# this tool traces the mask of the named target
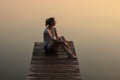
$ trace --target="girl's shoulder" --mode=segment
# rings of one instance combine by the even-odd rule
[[[44,33],[48,33],[48,29],[46,27],[44,30]]]

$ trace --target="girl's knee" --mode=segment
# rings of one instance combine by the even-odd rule
[[[58,38],[60,41],[64,42],[65,40],[64,36],[62,36]]]

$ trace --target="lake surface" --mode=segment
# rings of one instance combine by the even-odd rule
[[[70,1],[66,0],[60,1],[52,0],[54,1],[50,4],[49,0],[23,0],[19,1],[13,0],[3,0],[5,1],[0,1],[0,18],[0,60],[0,80],[25,80],[29,68],[33,50],[34,42],[42,42],[43,38],[42,34],[45,27],[45,19],[49,17],[54,16],[55,17],[57,22],[56,27],[59,34],[60,35],[64,35],[68,41],[69,40],[70,40],[74,42],[75,47],[77,56],[79,61],[80,69],[82,80],[120,80],[120,63],[119,65],[120,57],[120,18],[119,1],[117,0],[104,0],[98,1],[94,0],[90,1],[88,0],[82,1],[76,0],[76,2],[74,1]]]

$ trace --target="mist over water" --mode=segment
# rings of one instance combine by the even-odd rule
[[[51,2],[48,0],[1,0],[0,3],[0,60],[0,76],[1,74],[0,80],[25,80],[31,60],[34,43],[35,42],[39,42],[43,41],[43,37],[42,34],[45,27],[45,19],[52,16],[56,18],[57,23],[55,27],[56,27],[59,34],[60,35],[64,35],[68,41],[69,40],[70,40],[74,42],[75,47],[77,56],[79,61],[80,69],[82,80],[120,80],[120,76],[119,75],[120,71],[119,67],[120,67],[119,61],[120,61],[120,27],[120,19],[119,0],[99,0],[101,1],[91,0],[92,1],[86,0],[85,1],[79,0],[74,1],[66,0],[52,0]]]

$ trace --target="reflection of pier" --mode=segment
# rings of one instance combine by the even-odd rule
[[[81,80],[80,75],[79,67],[78,62],[78,60],[76,59],[72,59],[66,57],[68,57],[66,52],[60,47],[58,50],[58,55],[54,54],[46,54],[42,46],[42,43],[40,42],[35,42],[34,47],[33,53],[30,66],[28,74],[26,80]],[[75,53],[75,49],[72,41],[69,41],[70,46],[73,52]]]

